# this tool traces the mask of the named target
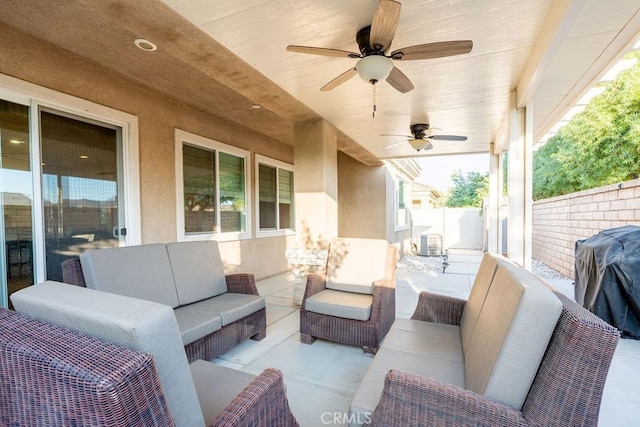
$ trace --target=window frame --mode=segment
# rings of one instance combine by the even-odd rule
[[[279,191],[279,173],[280,169],[288,170],[292,175],[292,182],[295,182],[295,171],[293,165],[264,156],[255,153],[254,171],[255,191],[254,197],[256,209],[255,218],[256,238],[263,238],[281,236],[296,235],[296,230],[295,185],[293,188],[292,200],[293,208],[293,228],[280,228]],[[261,164],[276,169],[276,188],[275,192],[276,196],[276,215],[275,219],[276,229],[260,229],[260,196],[259,187],[260,183],[259,168]]]
[[[410,210],[410,205],[408,201],[410,198],[411,191],[410,186],[410,181],[397,174],[394,180],[394,224],[395,232],[406,230],[410,228],[411,217]],[[404,224],[400,224],[401,210],[404,210]],[[402,209],[400,200],[401,194],[403,197],[402,203],[404,206]]]
[[[230,241],[251,239],[252,233],[252,202],[250,186],[251,180],[250,155],[249,151],[179,129],[175,129],[175,159],[176,181],[176,223],[177,241],[200,241],[205,240]],[[226,232],[216,231],[197,233],[186,233],[185,228],[184,201],[184,179],[183,148],[184,144],[205,150],[213,151],[215,155],[215,178],[216,186],[215,191],[216,195],[215,199],[216,203],[215,213],[216,217],[216,227],[220,228],[220,180],[219,153],[223,153],[244,158],[244,173],[245,221],[246,227],[245,231],[236,231]]]

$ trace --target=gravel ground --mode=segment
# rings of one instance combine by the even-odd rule
[[[542,279],[553,279],[572,280],[572,279],[563,275],[557,271],[552,269],[542,262],[534,259],[532,259],[532,273],[538,277]]]
[[[397,262],[397,269],[411,272],[424,271],[442,272],[442,263],[443,261],[441,257],[428,257],[413,255],[405,255]],[[542,279],[556,279],[571,280],[571,279],[552,269],[542,262],[534,259],[532,261],[532,273]]]
[[[436,256],[432,257],[428,257],[413,255],[404,255],[397,263],[397,270],[405,270],[409,272],[425,271],[442,272],[442,258]]]

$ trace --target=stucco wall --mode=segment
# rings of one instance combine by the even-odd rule
[[[386,188],[387,175],[384,166],[367,166],[345,154],[340,152],[338,158],[338,235],[342,237],[351,237],[389,239],[387,235]]]
[[[603,230],[631,224],[640,226],[640,179],[620,183],[534,202],[532,218],[533,226],[532,252],[533,258],[541,261],[565,275],[574,278],[574,250],[576,241],[587,238]]]
[[[0,23],[0,32],[3,40],[0,44],[0,73],[14,77],[135,115],[139,121],[139,153],[142,243],[167,242],[176,241],[176,212],[174,132],[177,128],[289,163],[293,163],[293,147],[289,145],[266,137],[238,124],[227,121],[185,104],[90,61],[4,25]],[[259,278],[287,270],[284,251],[288,244],[294,244],[294,238],[277,237],[221,243],[221,253],[228,271],[252,272]],[[247,104],[247,119],[253,113]],[[217,95],[211,93],[212,100]]]

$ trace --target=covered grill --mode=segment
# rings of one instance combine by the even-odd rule
[[[623,337],[640,339],[640,227],[631,225],[602,231],[596,235],[586,239],[577,241],[575,247],[575,298],[577,302],[607,322],[621,331]]]

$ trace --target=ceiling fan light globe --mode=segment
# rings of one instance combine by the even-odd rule
[[[386,80],[394,66],[391,59],[381,55],[369,55],[359,60],[356,65],[356,69],[359,75],[365,82],[374,84],[382,80]]]
[[[413,139],[409,140],[409,145],[410,143],[411,147],[417,151],[419,151],[425,148],[429,145],[430,141],[429,140],[425,138],[426,139]]]

